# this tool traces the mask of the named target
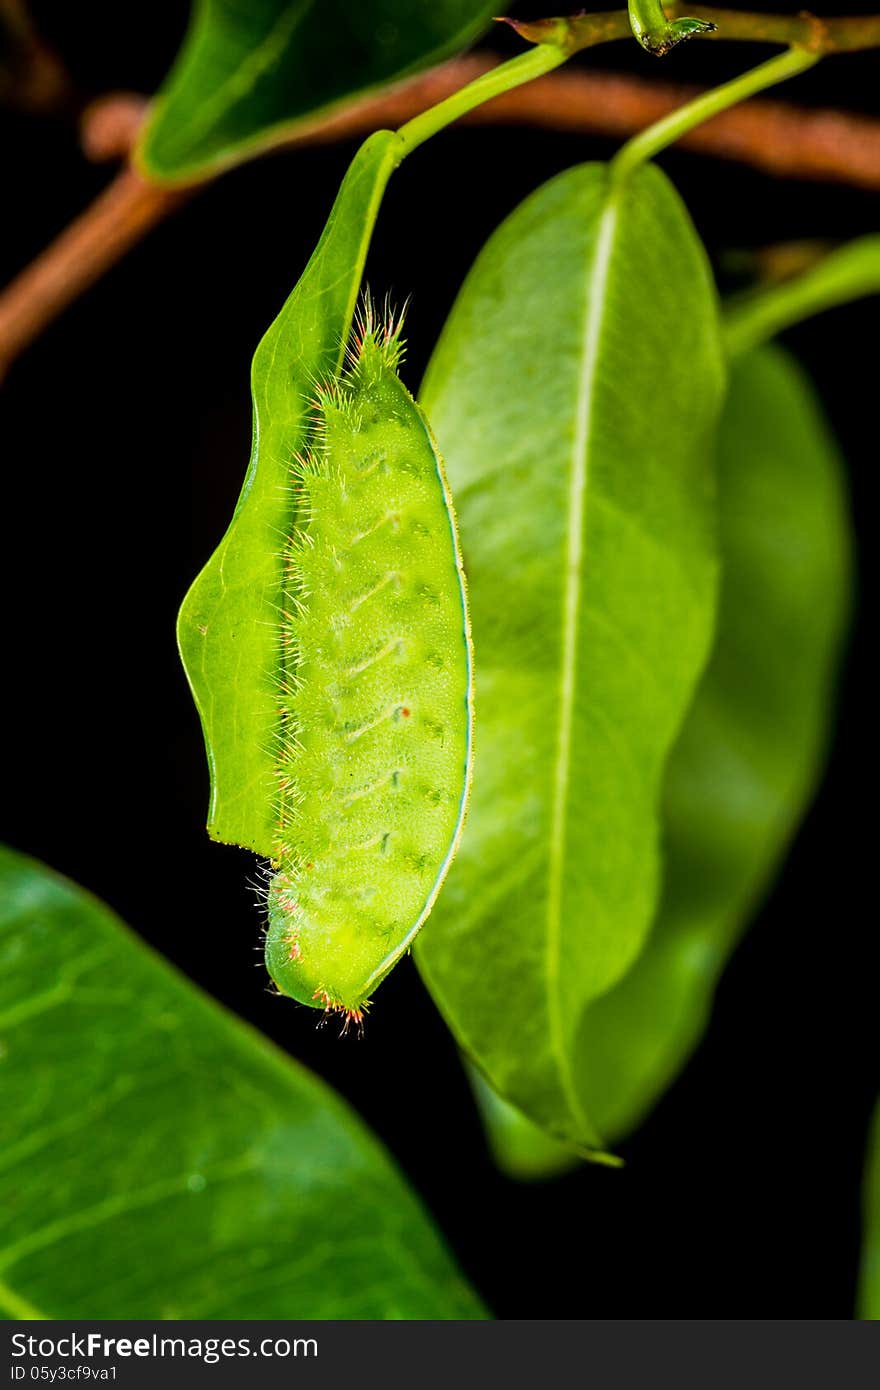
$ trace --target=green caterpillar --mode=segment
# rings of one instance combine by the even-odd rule
[[[359,1024],[372,991],[406,951],[431,909],[456,848],[464,820],[472,756],[472,656],[467,601],[453,510],[444,471],[426,420],[396,373],[402,356],[401,323],[379,326],[368,304],[359,323],[342,378],[317,392],[313,446],[293,465],[297,523],[285,553],[285,602],[282,623],[283,698],[279,765],[280,841],[268,892],[267,967],[281,992]]]

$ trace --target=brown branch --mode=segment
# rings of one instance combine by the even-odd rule
[[[125,159],[130,155],[145,119],[149,103],[143,95],[127,92],[110,92],[96,99],[84,108],[79,118],[80,144],[87,158],[96,163]]]
[[[721,114],[683,136],[678,143],[683,148],[716,157],[738,161],[779,177],[847,183],[871,190],[880,190],[880,120],[834,110],[799,108],[779,101],[754,99]],[[560,131],[622,137],[634,134],[700,94],[699,87],[667,84],[604,73],[560,72],[508,94],[471,114],[470,121],[519,123]]]
[[[127,166],[105,192],[0,295],[0,373],[58,314],[188,195],[186,191],[156,187]],[[835,111],[799,109],[780,102],[754,100],[717,116],[682,139],[681,146],[712,156],[737,160],[780,177],[836,181],[880,191],[880,120]],[[517,124],[573,133],[625,137],[644,128],[698,93],[695,89],[582,70],[555,72],[492,100],[464,118],[471,124]],[[488,55],[469,55],[307,126],[300,126],[284,143],[292,147],[359,137],[378,128],[398,126],[494,66]],[[133,146],[139,121],[138,99],[126,94],[97,103],[85,113],[82,128],[83,145],[95,158]]]
[[[21,350],[37,337],[44,328],[118,260],[158,222],[182,201],[186,194],[149,185],[127,166],[89,207],[63,231],[57,239],[11,283],[0,297],[0,379]]]

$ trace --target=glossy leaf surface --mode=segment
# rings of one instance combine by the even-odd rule
[[[152,177],[173,180],[195,178],[251,155],[348,100],[437,61],[470,43],[489,22],[494,9],[483,0],[348,0],[197,0],[191,27],[175,65],[159,96],[139,154]]]
[[[103,904],[29,859],[4,849],[0,851],[0,1037],[2,1041],[2,1121],[0,1313],[12,1318],[471,1318],[483,1316],[478,1301],[463,1281],[422,1208],[376,1140],[336,1094],[206,997],[140,943]]]
[[[711,440],[724,387],[716,303],[704,254],[679,198],[659,170],[644,168],[620,186],[602,165],[568,170],[532,195],[491,238],[465,284],[429,368],[422,397],[448,467],[469,581],[476,666],[476,757],[471,811],[457,860],[416,954],[428,985],[465,1051],[500,1092],[550,1133],[590,1149],[601,1142],[576,1070],[578,1036],[589,1004],[621,978],[642,947],[660,889],[657,806],[664,764],[708,652],[713,626],[716,570]]]

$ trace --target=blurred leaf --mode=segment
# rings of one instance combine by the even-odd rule
[[[711,446],[723,381],[716,303],[705,257],[681,202],[658,169],[641,169],[623,185],[612,186],[605,166],[589,165],[566,172],[533,194],[490,239],[461,291],[428,371],[422,397],[445,458],[460,517],[476,654],[476,761],[472,805],[458,858],[417,950],[420,969],[460,1044],[502,1095],[550,1133],[590,1149],[601,1141],[577,1074],[577,1040],[586,1008],[624,973],[642,947],[658,894],[657,810],[663,766],[708,652],[714,617],[715,571]]]
[[[468,1065],[467,1071],[483,1123],[488,1144],[496,1165],[509,1176],[520,1180],[545,1179],[567,1170],[581,1161],[579,1154],[567,1144],[555,1139],[529,1121],[522,1113],[499,1097],[476,1068]]]
[[[252,849],[270,858],[275,854],[277,777],[274,751],[278,724],[279,611],[282,599],[282,538],[290,533],[295,513],[289,470],[294,455],[303,448],[308,430],[308,406],[316,384],[336,375],[344,353],[369,241],[384,188],[397,160],[396,136],[384,130],[369,138],[355,156],[343,182],[320,241],[298,284],[257,348],[252,367],[254,426],[252,455],[239,502],[227,533],[184,599],[177,627],[182,658],[202,721],[213,785],[207,828],[213,838]]]
[[[777,283],[760,285],[728,302],[725,318],[725,336],[729,351],[739,354],[767,341],[783,330],[809,317],[868,295],[880,292],[880,235],[874,234],[857,238],[814,261],[799,273],[788,276]]]
[[[3,1158],[0,1193],[4,1230],[0,1263],[0,1311],[13,1318],[475,1318],[483,1315],[421,1207],[379,1144],[337,1095],[153,956],[101,903],[36,863],[3,848],[0,852],[0,919]]]
[[[867,1320],[880,1320],[880,1105],[875,1112],[869,1145],[865,1178],[865,1222],[864,1245],[859,1292],[858,1317]]]
[[[494,12],[485,0],[319,0],[196,0],[191,27],[173,69],[161,91],[140,148],[140,158],[151,177],[170,180],[193,179],[245,158],[290,135],[298,124],[305,124],[350,99],[408,75],[463,48],[481,32]]]
[[[843,466],[809,381],[789,356],[777,348],[761,348],[735,364],[719,435],[719,485],[722,580],[718,627],[713,655],[668,766],[665,789],[665,885],[660,911],[644,952],[627,975],[586,1013],[578,1043],[578,1072],[591,1114],[603,1135],[615,1141],[635,1127],[680,1070],[706,1026],[718,977],[778,865],[812,797],[827,743],[835,673],[848,611],[851,550]],[[516,1135],[511,1117],[490,1137],[504,1168],[533,1178],[541,1162],[529,1146],[527,1121]],[[559,1167],[558,1160],[544,1168],[545,1176]]]

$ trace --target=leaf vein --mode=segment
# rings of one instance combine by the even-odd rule
[[[561,1083],[574,1120],[589,1133],[590,1126],[577,1092],[565,1038],[559,990],[561,970],[562,882],[566,850],[568,785],[570,780],[578,637],[583,559],[583,541],[592,436],[595,388],[611,258],[617,224],[617,200],[610,195],[601,217],[586,284],[585,318],[576,410],[576,424],[571,459],[565,584],[563,589],[562,662],[559,701],[560,719],[554,779],[548,871],[546,976],[551,1044],[559,1065]]]

